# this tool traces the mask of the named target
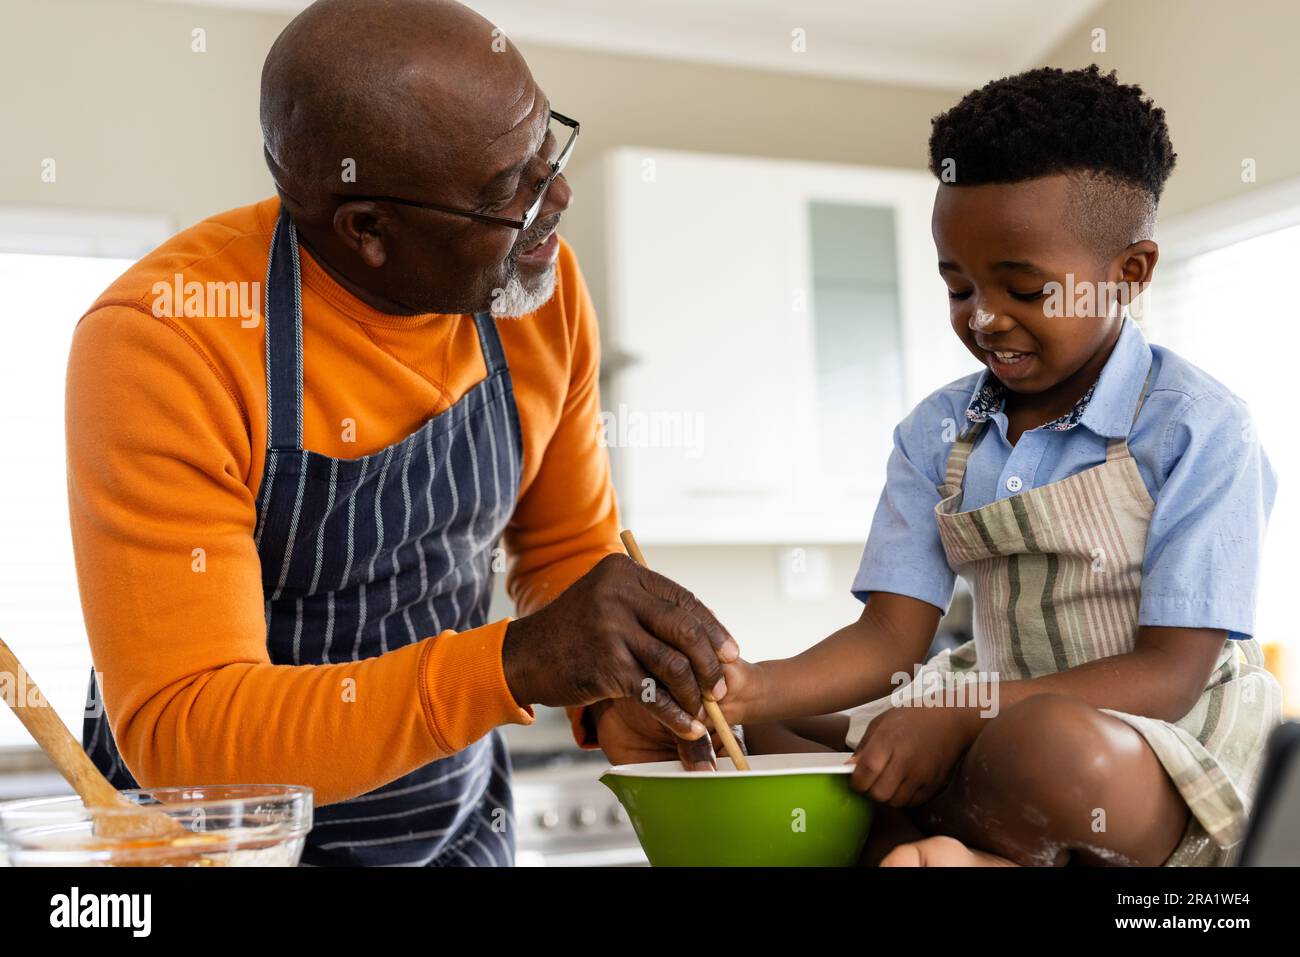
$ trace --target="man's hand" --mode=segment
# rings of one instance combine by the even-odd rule
[[[510,622],[503,647],[503,668],[512,694],[520,705],[578,706],[608,699],[630,699],[681,739],[706,737],[700,688],[708,688],[719,702],[727,695],[722,663],[737,659],[739,647],[710,611],[684,588],[621,555],[609,555],[538,613]]]
[[[950,707],[905,706],[892,708],[871,720],[851,760],[856,764],[851,780],[852,787],[883,803],[896,807],[911,806],[925,802],[946,786],[957,763],[978,734],[981,726],[978,709]]]

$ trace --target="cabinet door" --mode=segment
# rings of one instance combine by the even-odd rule
[[[909,351],[924,313],[930,342],[952,337],[928,233],[932,181],[918,173],[626,149],[612,154],[605,164],[607,347],[633,359],[608,388],[606,430],[626,520],[648,541],[685,542],[862,541],[878,494],[893,427],[914,398]],[[930,378],[943,365],[931,357],[920,360]]]
[[[811,399],[813,356],[807,309],[806,251],[797,196],[773,181],[769,164],[706,155],[619,153],[609,167],[612,209],[609,330],[615,347],[635,360],[618,378],[606,403],[621,430],[611,441],[625,513],[652,538],[713,538],[736,519],[762,521],[760,511],[790,494],[798,456],[809,454],[797,425],[807,420]]]

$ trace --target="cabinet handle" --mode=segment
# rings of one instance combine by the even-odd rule
[[[695,486],[684,489],[685,495],[689,498],[717,498],[721,497],[734,498],[740,496],[758,497],[767,495],[777,491],[775,486],[752,487],[740,488],[723,486],[711,487]]]

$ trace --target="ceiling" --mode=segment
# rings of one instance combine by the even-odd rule
[[[771,71],[833,76],[929,88],[964,90],[998,76],[1036,65],[1068,31],[1103,4],[1101,0],[759,0],[471,0],[467,2],[517,41],[726,65]],[[308,5],[307,0],[162,0],[166,2],[294,13]],[[792,51],[794,30],[804,30],[805,52]]]

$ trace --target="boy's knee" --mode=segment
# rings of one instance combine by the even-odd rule
[[[1029,697],[1003,710],[974,741],[965,764],[968,788],[986,795],[1004,794],[1020,805],[1040,805],[1045,812],[1068,810],[1061,805],[1092,801],[1108,787],[1116,768],[1116,738],[1113,720],[1079,698],[1058,694],[1042,694]]]

